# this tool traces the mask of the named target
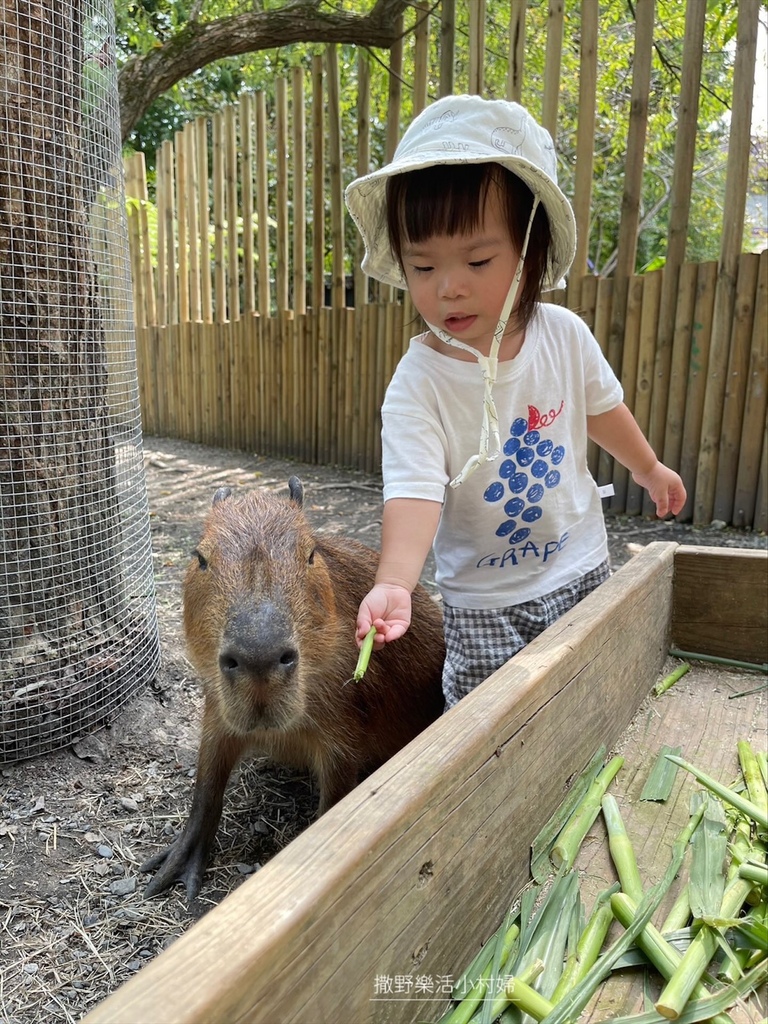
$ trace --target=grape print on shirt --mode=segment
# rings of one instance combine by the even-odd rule
[[[502,448],[505,458],[499,466],[499,479],[488,486],[483,496],[488,503],[499,503],[504,516],[495,532],[497,536],[508,539],[511,545],[524,543],[531,533],[531,527],[542,515],[547,492],[560,485],[561,477],[558,467],[565,456],[565,448],[562,444],[556,445],[546,435],[546,429],[563,410],[562,402],[560,408],[542,416],[534,406],[529,406],[528,418],[516,418],[511,425],[509,438]]]

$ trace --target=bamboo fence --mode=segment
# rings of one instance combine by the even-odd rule
[[[386,385],[418,324],[409,298],[365,281],[359,269],[361,250],[344,216],[344,183],[369,168],[372,137],[367,56],[361,54],[358,66],[356,167],[345,167],[337,51],[329,46],[306,73],[301,67],[276,82],[269,120],[264,92],[242,94],[238,104],[190,123],[158,151],[154,224],[141,153],[125,163],[142,415],[145,433],[378,472],[380,459],[379,412]],[[567,290],[546,297],[581,313],[625,386],[625,398],[657,453],[682,474],[690,497],[679,519],[768,530],[766,396],[768,349],[768,254],[742,253],[758,9],[756,0],[740,0],[733,103],[720,260],[691,264],[684,260],[696,133],[705,5],[693,0],[687,6],[666,266],[645,275],[634,274],[654,31],[654,0],[637,0],[636,41],[624,191],[616,271],[610,279],[588,275],[585,242],[580,242]],[[598,25],[595,0],[581,0],[580,104],[573,202],[580,240],[589,235]],[[556,136],[560,59],[567,0],[551,0],[541,118]],[[591,444],[589,465],[600,484],[614,483],[613,511],[635,515],[653,511],[625,470]],[[416,4],[414,111],[426,105],[430,35],[428,4]],[[511,0],[508,96],[518,98],[523,71],[525,3]],[[389,114],[383,151],[390,156],[400,133],[402,45],[390,52]],[[470,6],[469,71],[470,91],[483,92],[483,4]],[[443,0],[440,40],[450,47],[453,3]],[[440,93],[454,91],[453,64],[439,60]]]

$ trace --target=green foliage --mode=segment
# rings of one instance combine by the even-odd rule
[[[589,253],[590,266],[599,273],[610,273],[615,262],[623,190],[635,37],[633,0],[601,0],[594,173]],[[735,43],[737,5],[730,0],[707,0],[707,13],[687,259],[699,261],[717,258],[719,253]],[[676,0],[657,0],[641,219],[636,266],[639,271],[659,266],[665,258],[685,23],[685,5]],[[130,138],[130,147],[144,152],[151,177],[156,147],[196,115],[207,114],[236,99],[241,90],[264,89],[271,118],[275,79],[299,64],[309,70],[316,44],[297,44],[289,47],[213,62],[173,87],[155,103]],[[121,61],[163,43],[187,23],[193,10],[192,0],[117,0],[118,56]],[[559,174],[564,192],[572,195],[577,132],[580,44],[580,2],[566,0],[558,123]],[[549,5],[535,2],[527,7],[522,101],[536,117],[541,115]],[[510,0],[497,0],[487,6],[483,66],[485,95],[505,96],[508,70]],[[338,46],[341,93],[345,181],[358,174],[356,145],[357,47]],[[384,162],[388,100],[390,52],[368,51],[371,74],[371,167]],[[456,3],[455,92],[469,90],[469,3]],[[403,72],[402,125],[409,123],[413,110],[414,40],[415,9],[407,10]],[[430,21],[429,98],[439,96],[439,2]],[[201,7],[200,20],[208,21],[246,9],[238,0],[210,0]],[[354,13],[368,13],[374,0],[342,0],[333,6]],[[283,0],[264,0],[261,10],[285,7]],[[350,226],[350,252],[354,244],[355,232]]]

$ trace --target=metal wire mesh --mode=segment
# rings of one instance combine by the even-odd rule
[[[14,761],[62,746],[109,719],[156,672],[159,652],[136,371],[117,94],[113,10],[110,0],[0,0],[0,593],[0,762]]]

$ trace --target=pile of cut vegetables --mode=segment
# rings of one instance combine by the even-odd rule
[[[737,742],[742,777],[727,788],[679,756],[680,750],[662,748],[640,799],[665,800],[680,768],[692,774],[701,786],[692,796],[689,820],[676,839],[664,876],[653,886],[645,884],[617,801],[607,789],[624,763],[620,756],[605,762],[605,750],[598,752],[533,844],[530,863],[534,883],[510,909],[500,927],[453,986],[453,1007],[440,1018],[439,1024],[526,1024],[531,1021],[558,1024],[576,1023],[603,981],[616,971],[640,967],[661,976],[647,1012],[611,1020],[615,1024],[663,1024],[670,1019],[682,1024],[705,1020],[723,1024],[733,1020],[726,1011],[765,987],[768,976],[768,771],[765,752],[756,752],[748,741]],[[598,895],[586,920],[574,864],[582,842],[601,813],[607,831],[609,850],[618,881]],[[650,921],[678,875],[684,885],[658,929]],[[609,943],[607,935],[614,921],[620,924],[618,937]]]

